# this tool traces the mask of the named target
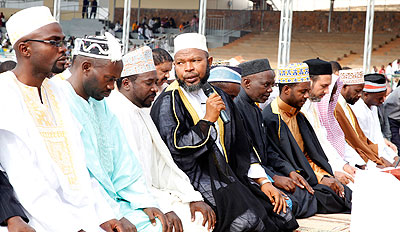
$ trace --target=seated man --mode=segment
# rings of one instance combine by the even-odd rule
[[[277,189],[273,187],[259,161],[253,152],[239,114],[230,97],[218,88],[212,88],[207,81],[212,60],[208,53],[205,36],[195,33],[188,33],[177,36],[174,41],[175,49],[175,69],[177,80],[168,87],[156,100],[151,111],[152,118],[178,167],[186,173],[195,189],[201,193],[205,202],[209,204],[215,212],[217,217],[215,231],[282,231],[295,229],[298,225],[289,209],[284,209],[286,203],[284,198]],[[222,109],[230,120],[223,122],[220,115]],[[210,94],[208,99],[205,92]]]
[[[82,39],[77,38],[75,42],[73,63],[71,67],[71,77],[64,81],[59,81],[72,112],[81,124],[82,129],[80,133],[84,146],[89,173],[104,187],[104,195],[114,209],[116,214],[125,228],[132,230],[136,227],[138,231],[161,231],[160,218],[164,228],[168,228],[165,216],[156,208],[158,204],[148,190],[145,181],[140,165],[129,146],[124,133],[117,118],[109,110],[104,98],[108,96],[114,88],[115,81],[119,78],[123,67],[122,60],[121,48],[118,40],[106,31],[105,36],[93,37]],[[158,217],[157,224],[154,217]]]
[[[241,70],[239,67],[225,66],[213,66],[215,67],[211,67],[210,75],[208,81],[210,83],[214,86],[215,86],[221,89],[232,98],[232,101],[238,95],[240,90],[241,76]]]
[[[22,207],[14,195],[14,191],[12,187],[4,173],[0,170],[0,226],[7,226],[8,231],[17,231],[34,232],[35,230],[26,223],[29,221]]]
[[[114,113],[121,123],[130,146],[141,164],[147,184],[152,194],[156,197],[161,209],[165,214],[168,220],[173,226],[176,232],[181,231],[206,231],[211,229],[215,223],[215,214],[209,206],[204,202],[200,193],[194,190],[186,174],[175,164],[169,151],[160,136],[157,129],[148,113],[142,110],[151,106],[157,91],[157,75],[150,48],[145,46],[127,54],[123,58],[124,68],[121,75],[121,78],[117,80],[117,84],[119,91],[113,91],[111,95],[107,100],[110,110]],[[201,212],[203,217],[192,214],[197,211]],[[208,222],[208,227],[203,226]],[[192,219],[198,219],[193,222]]]
[[[262,115],[267,131],[267,135],[270,141],[281,150],[282,158],[286,159],[300,175],[302,175],[314,190],[318,204],[317,213],[335,213],[344,212],[349,213],[351,209],[351,199],[352,191],[347,187],[342,185],[333,175],[332,169],[314,131],[305,116],[299,112],[309,96],[310,84],[308,65],[303,62],[298,64],[291,64],[284,68],[279,70],[278,77],[280,96],[264,109]]]
[[[346,152],[345,160],[353,166],[364,168],[368,160],[370,160],[381,167],[393,166],[393,162],[389,162],[385,157],[381,157],[378,151],[378,145],[370,141],[363,132],[353,111],[350,106],[355,104],[360,99],[362,91],[364,87],[364,78],[362,70],[343,70],[339,71],[340,78],[344,84],[335,109],[335,116],[340,126],[344,133],[347,142],[360,156],[354,155],[348,156]]]
[[[60,24],[56,21],[47,7],[40,6],[28,8],[15,13],[7,22],[7,30],[17,58],[17,64],[16,69],[0,74],[0,105],[2,109],[0,116],[0,164],[7,174],[10,183],[14,189],[16,197],[20,202],[29,219],[29,225],[38,231],[99,231],[103,229],[110,232],[114,229],[121,231],[120,224],[114,217],[112,210],[100,193],[101,188],[97,181],[91,179],[87,170],[83,147],[76,124],[76,120],[69,110],[61,90],[57,86],[54,80],[48,79],[52,74],[62,72],[67,58],[65,54],[64,37]],[[1,193],[0,198],[8,196]]]
[[[261,164],[266,171],[268,175],[272,177],[274,186],[284,191],[294,202],[293,212],[297,218],[308,217],[314,215],[317,210],[317,202],[314,196],[314,192],[305,180],[295,170],[290,163],[281,158],[274,148],[270,144],[267,138],[263,124],[261,112],[260,108],[255,103],[264,103],[268,98],[272,91],[272,87],[275,83],[274,79],[275,75],[274,71],[270,67],[268,59],[258,59],[240,64],[239,66],[242,70],[242,78],[239,96],[235,98],[234,102],[243,119],[246,129],[261,160]]]
[[[332,75],[332,67],[329,62],[318,59],[312,59],[304,61],[309,67],[309,73],[311,81],[311,87],[310,96],[301,109],[301,111],[306,117],[310,123],[326,155],[333,170],[335,177],[343,184],[347,184],[351,182],[354,182],[353,177],[355,174],[356,168],[349,165],[331,144],[328,140],[328,137],[326,129],[319,116],[317,103],[321,101],[324,96],[329,93],[329,86],[331,85]]]
[[[386,77],[381,74],[369,74],[364,76],[365,83],[361,98],[353,105],[351,107],[356,117],[360,127],[363,132],[368,139],[373,143],[378,145],[378,154],[383,157],[391,163],[395,162],[399,157],[397,155],[397,149],[393,150],[388,146],[387,146],[384,138],[382,132],[378,115],[378,106],[382,105],[384,101],[386,94]]]

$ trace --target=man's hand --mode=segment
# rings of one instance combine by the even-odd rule
[[[203,221],[202,225],[205,226],[208,221],[208,230],[210,230],[214,229],[216,221],[216,217],[215,213],[209,205],[202,201],[198,201],[196,202],[190,202],[190,208],[192,221],[195,221],[195,212],[197,211],[202,213],[203,217]]]
[[[334,174],[336,179],[340,181],[341,184],[346,185],[349,183],[350,183],[350,181],[354,183],[354,179],[350,176],[342,172],[337,171],[336,170]]]
[[[272,183],[266,183],[261,186],[262,193],[263,192],[265,193],[270,200],[272,204],[274,207],[273,211],[278,214],[282,211],[286,214],[286,210],[287,204],[285,200],[286,197],[287,199],[287,195],[283,196],[280,191],[273,186]]]
[[[344,171],[349,174],[353,177],[355,177],[355,176],[357,169],[357,168],[350,166],[348,163],[344,165],[343,168]],[[336,174],[335,175],[336,177]]]
[[[175,212],[172,211],[165,214],[165,215],[167,219],[168,223],[168,232],[173,232],[171,231],[179,232],[183,232],[183,228],[182,223],[180,219],[175,213]]]
[[[284,189],[286,191],[291,193],[295,192],[296,186],[296,185],[295,181],[290,178],[282,176],[276,175],[273,178],[274,182],[273,185],[278,188],[280,189]]]
[[[393,167],[395,166],[397,162],[400,158],[399,156],[397,156],[394,158]]]
[[[124,232],[121,222],[115,219],[114,219],[107,221],[100,225],[100,227],[104,230],[108,232]]]
[[[302,189],[306,188],[307,190],[310,194],[314,194],[314,190],[312,188],[304,178],[299,174],[295,171],[293,171],[289,173],[289,177],[293,180],[296,185]]]
[[[386,139],[384,139],[386,145],[390,148],[397,154],[398,153],[398,149],[396,145],[393,144],[393,143]]]
[[[137,230],[135,226],[136,225],[134,225],[128,220],[124,217],[119,220],[122,225],[123,230],[126,232],[137,232]]]
[[[162,230],[163,232],[167,232],[169,228],[168,222],[167,219],[163,213],[158,209],[153,207],[148,207],[150,208],[144,208],[143,211],[148,215],[149,219],[153,226],[157,225],[156,224],[156,222],[155,217],[156,217],[161,221],[162,225]]]
[[[388,160],[383,157],[380,157],[380,158],[383,163],[383,166],[385,166],[381,168],[387,167],[393,167],[394,165],[394,163],[390,163]],[[379,167],[380,169],[379,165],[376,167]]]
[[[344,188],[343,186],[336,178],[332,177],[323,177],[319,184],[321,184],[325,185],[329,187],[339,196],[343,198],[344,196]]]
[[[9,232],[35,232],[35,230],[26,223],[22,218],[18,216],[15,216],[10,218],[6,221],[7,225],[7,228]]]
[[[225,110],[225,105],[221,97],[214,93],[210,95],[206,102],[206,113],[204,117],[204,119],[213,123],[217,121],[221,110]]]

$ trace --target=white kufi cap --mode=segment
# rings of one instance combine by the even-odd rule
[[[179,35],[174,39],[174,54],[175,54],[181,50],[185,49],[192,48],[203,50],[203,51],[208,52],[208,50],[205,36],[197,33],[187,33]]]
[[[44,6],[36,6],[38,7],[33,7],[21,10],[10,17],[6,24],[6,27],[12,47],[20,39],[25,36],[38,29],[49,24],[57,22],[51,13],[49,8]]]
[[[121,77],[125,77],[133,75],[138,74],[144,73],[156,70],[153,59],[152,49],[148,46],[144,46],[140,48],[128,53],[127,54],[123,56],[123,66],[124,64],[123,70],[121,74]]]

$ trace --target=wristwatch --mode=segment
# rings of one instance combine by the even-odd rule
[[[270,183],[270,181],[267,177],[266,179],[262,180],[260,184],[259,184],[261,188],[264,184],[269,183]]]

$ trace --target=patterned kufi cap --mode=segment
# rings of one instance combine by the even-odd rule
[[[345,85],[349,85],[362,84],[366,83],[364,81],[364,75],[362,69],[351,69],[349,70],[340,70],[339,72],[339,76],[340,78],[344,84]]]
[[[278,69],[277,82],[280,83],[286,84],[293,83],[297,83],[306,82],[310,81],[308,64],[304,63],[294,63],[288,65],[284,68],[282,68]]]
[[[147,72],[156,70],[153,59],[152,50],[149,46],[145,46],[130,52],[123,56],[123,62],[124,66],[123,70],[121,74],[121,77],[125,77],[137,74],[139,74]]]
[[[208,81],[209,82],[211,83],[216,82],[227,82],[241,84],[241,70],[239,67],[225,66],[214,66],[216,67],[212,67]]]
[[[74,49],[72,52],[72,56],[78,55],[95,58],[100,59],[105,59],[114,62],[122,60],[122,49],[120,41],[111,34],[106,31],[104,36],[92,36],[84,38],[75,38],[75,44]]]
[[[44,6],[38,6],[36,7],[32,7],[19,11],[10,17],[6,24],[6,28],[12,47],[20,39],[25,36],[40,28],[49,24],[57,22],[51,13],[49,8]]]

